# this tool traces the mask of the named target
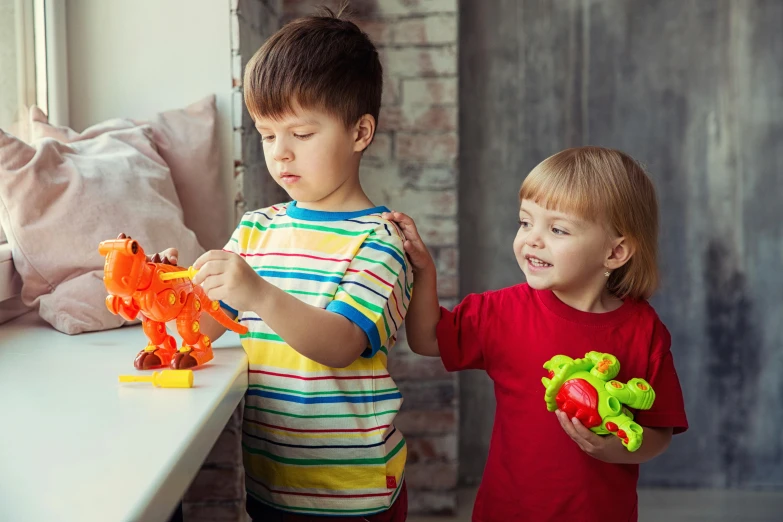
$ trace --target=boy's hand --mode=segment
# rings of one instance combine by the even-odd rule
[[[414,274],[424,272],[435,271],[434,261],[418,232],[417,228],[412,218],[401,212],[391,212],[382,214],[382,218],[390,220],[398,224],[404,236],[404,248],[411,262]]]
[[[147,262],[169,264],[173,265],[177,265],[178,255],[178,250],[175,248],[169,248],[159,253],[157,253],[151,256],[146,256]],[[133,239],[129,236],[123,233],[120,233],[117,239]]]
[[[584,452],[593,457],[604,462],[613,463],[622,462],[622,458],[629,452],[622,445],[621,440],[617,437],[612,435],[606,436],[599,436],[587,428],[576,418],[569,420],[568,416],[562,410],[557,410],[556,413],[558,420],[564,430]]]
[[[192,279],[193,285],[201,285],[210,300],[223,302],[229,306],[239,311],[253,310],[263,292],[265,282],[241,256],[229,252],[213,250],[204,254],[196,260],[193,267],[199,271]]]

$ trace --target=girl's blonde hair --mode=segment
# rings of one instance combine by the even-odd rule
[[[657,265],[658,208],[654,186],[642,167],[637,161],[620,151],[598,147],[582,147],[564,150],[544,160],[532,170],[523,183],[519,194],[520,200],[531,200],[545,208],[575,215],[593,222],[607,224],[610,232],[624,237],[634,251],[630,260],[622,267],[614,271],[608,279],[608,290],[619,298],[648,299],[658,286],[659,277]]]

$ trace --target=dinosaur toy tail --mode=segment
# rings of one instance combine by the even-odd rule
[[[193,287],[194,291],[198,296],[201,302],[206,304],[204,310],[221,325],[228,329],[240,334],[244,334],[248,332],[248,328],[231,319],[228,315],[220,309],[219,301],[211,301],[206,295],[199,285],[194,285]]]

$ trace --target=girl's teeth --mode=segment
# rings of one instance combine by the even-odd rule
[[[530,258],[531,263],[535,266],[540,267],[544,267],[553,266],[549,264],[539,260],[538,259]]]

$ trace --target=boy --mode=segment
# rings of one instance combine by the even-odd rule
[[[243,442],[248,514],[255,520],[309,520],[328,516],[335,520],[402,521],[406,517],[407,499],[404,481],[406,442],[393,423],[403,398],[386,370],[388,350],[394,345],[396,330],[402,325],[412,291],[412,273],[403,251],[403,240],[395,225],[379,216],[388,209],[372,205],[359,182],[359,163],[376,130],[382,90],[382,70],[375,47],[356,25],[330,12],[325,16],[302,18],[285,26],[267,41],[245,67],[244,99],[259,131],[269,172],[295,201],[245,214],[224,251],[210,251],[193,264],[200,271],[192,280],[250,329],[241,339],[249,359],[249,385],[244,413]],[[201,330],[212,340],[225,330],[207,319]]]

